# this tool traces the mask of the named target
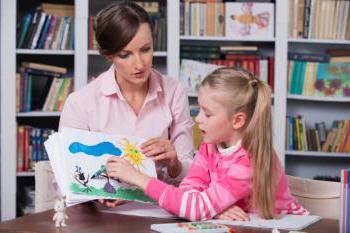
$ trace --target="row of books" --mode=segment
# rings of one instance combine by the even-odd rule
[[[17,36],[17,48],[40,49],[74,49],[74,6],[42,3],[43,4],[33,11],[25,14],[18,25]]]
[[[289,0],[289,36],[292,38],[305,38],[320,39],[345,40],[350,40],[350,2],[346,0]]]
[[[349,77],[350,73],[350,63],[329,63],[309,62],[297,60],[289,60],[288,65],[288,92],[291,94],[295,94],[307,96],[325,96],[350,97],[350,81]]]
[[[320,122],[315,124],[315,128],[306,128],[305,118],[302,116],[287,116],[286,123],[286,148],[289,150],[312,151],[335,152],[346,153],[350,153],[350,120],[341,120],[333,121],[332,128],[327,131],[326,126],[324,122]]]
[[[255,75],[256,77],[269,84],[272,90],[274,85],[274,56],[266,57],[261,57],[254,55],[233,55],[228,59],[206,59],[198,61],[199,60],[183,59],[181,60],[180,73],[180,80],[187,89],[189,95],[197,95],[197,91],[200,84],[203,79],[210,73],[216,69],[223,66],[241,68],[249,71]]]
[[[226,2],[219,0],[215,1],[209,0],[202,0],[198,1],[192,0],[185,0],[180,3],[180,31],[181,35],[192,36],[225,36],[231,38],[272,38],[274,34],[274,3],[258,3],[248,2],[244,3],[234,2]]]
[[[153,43],[154,51],[166,51],[167,49],[166,44],[167,46],[167,24],[165,15],[165,8],[160,6],[158,2],[135,2],[144,8],[149,14],[152,31]],[[88,23],[88,48],[94,50],[98,49],[98,44],[95,37],[94,32],[93,24],[94,20],[94,16],[89,16]]]
[[[23,62],[16,76],[16,112],[43,111],[61,111],[65,100],[69,93],[71,92],[73,79],[65,76],[67,70],[66,68],[49,65],[34,63],[27,63]]]
[[[34,164],[35,162],[44,160],[48,160],[48,156],[45,149],[43,144],[54,131],[55,130],[49,129],[37,128],[26,125],[21,125],[17,127],[17,172],[22,172],[29,171],[33,170]]]

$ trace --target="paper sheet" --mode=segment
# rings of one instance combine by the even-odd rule
[[[137,216],[148,217],[161,218],[176,219],[177,217],[168,212],[157,205],[147,204],[149,203],[133,202],[128,202],[126,203],[121,205],[114,208],[110,208],[104,207],[100,204],[96,204],[96,205],[100,212],[109,213],[127,215]]]

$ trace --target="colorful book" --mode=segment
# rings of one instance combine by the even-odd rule
[[[153,201],[146,196],[141,189],[126,184],[108,177],[105,170],[108,157],[116,157],[126,159],[137,169],[141,172],[153,177],[157,177],[154,161],[142,154],[140,150],[140,146],[144,139],[131,136],[99,133],[69,128],[63,128],[61,132],[52,134],[44,144],[50,160],[53,171],[62,195],[66,196],[67,205],[71,205],[95,199],[121,199],[133,201],[148,202],[153,203]]]
[[[320,63],[318,66],[315,85],[315,96],[336,96],[343,97],[343,96],[350,97],[350,63]]]
[[[207,64],[205,63],[192,60],[182,59],[181,63],[180,74],[180,80],[185,87],[187,88],[189,96],[190,95],[197,95],[197,92],[202,80],[209,74],[213,71],[221,67],[221,66],[216,65],[212,64]]]

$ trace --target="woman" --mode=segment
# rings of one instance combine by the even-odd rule
[[[178,183],[185,175],[192,161],[193,144],[192,139],[192,127],[193,123],[189,114],[189,106],[187,96],[184,89],[176,80],[166,77],[152,68],[153,50],[152,36],[148,14],[143,8],[132,2],[120,2],[107,6],[98,13],[95,20],[95,34],[99,47],[100,54],[113,63],[111,67],[86,86],[70,95],[66,101],[61,116],[59,128],[68,127],[107,133],[137,136],[148,139],[141,147],[142,152],[156,162],[158,178],[170,183]],[[111,208],[120,202],[103,200],[102,203]]]

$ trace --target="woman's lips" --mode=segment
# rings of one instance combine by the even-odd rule
[[[139,72],[132,74],[133,77],[140,78],[144,76],[145,72],[144,71],[140,71],[142,72]]]

